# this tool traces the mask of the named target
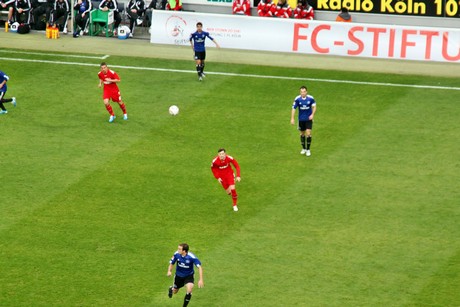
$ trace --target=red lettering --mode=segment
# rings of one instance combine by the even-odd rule
[[[394,29],[390,29],[389,44],[388,48],[389,48],[388,52],[388,56],[391,58],[394,57],[395,43],[395,36],[396,30]]]
[[[294,30],[293,43],[292,50],[294,51],[298,51],[298,48],[299,40],[307,40],[307,35],[300,35],[300,29],[304,29],[308,28],[308,24],[306,24],[294,23]]]
[[[402,31],[401,50],[401,58],[406,58],[407,50],[407,48],[411,46],[415,46],[415,43],[413,42],[408,41],[408,36],[411,35],[416,35],[418,31],[414,30],[404,30]]]
[[[433,36],[438,36],[439,34],[439,32],[435,31],[420,31],[420,35],[422,35],[426,36],[426,40],[425,55],[425,59],[427,60],[431,59],[431,54],[432,40]]]
[[[362,53],[364,49],[364,42],[355,36],[355,32],[363,32],[364,28],[362,27],[353,27],[349,30],[348,35],[349,40],[357,45],[357,49],[353,50],[349,50],[347,51],[348,55],[358,55]]]
[[[382,33],[386,33],[386,29],[382,28],[375,28],[369,27],[367,30],[368,32],[373,33],[372,44],[372,56],[378,56],[379,46],[379,35]]]
[[[442,52],[442,56],[447,60],[452,61],[459,61],[460,59],[460,48],[457,47],[457,55],[453,56],[448,55],[447,51],[449,43],[449,41],[448,32],[443,32]],[[455,44],[453,45],[457,45],[457,46],[459,45]]]
[[[316,52],[321,53],[329,53],[329,48],[321,48],[318,44],[318,40],[319,32],[323,30],[330,30],[331,26],[329,25],[327,25],[323,24],[325,25],[320,25],[316,27],[313,29],[311,39],[312,47]]]

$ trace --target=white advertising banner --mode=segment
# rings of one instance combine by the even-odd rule
[[[179,45],[189,45],[189,35],[196,30],[196,22],[203,22],[203,30],[208,32],[224,48],[297,53],[361,57],[406,60],[434,61],[460,63],[460,29],[436,28],[386,25],[330,22],[320,21],[306,21],[294,19],[280,19],[250,16],[242,16],[165,11],[154,10],[151,31],[151,43]],[[215,46],[212,42],[207,42],[207,46]]]
[[[233,0],[183,0],[182,3],[185,4],[207,5],[222,6],[226,6],[231,7],[233,2]]]

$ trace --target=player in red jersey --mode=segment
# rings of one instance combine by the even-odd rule
[[[275,17],[280,18],[290,18],[292,15],[292,10],[287,0],[279,0],[276,5],[275,4],[272,8],[272,12]]]
[[[262,17],[272,17],[273,15],[273,9],[274,3],[271,1],[273,0],[261,0],[258,5],[257,8],[258,15]]]
[[[120,92],[117,83],[120,82],[120,79],[116,72],[110,70],[105,62],[102,62],[100,66],[100,71],[98,75],[100,81],[98,86],[101,88],[103,83],[103,101],[106,108],[110,115],[109,122],[113,122],[116,117],[110,104],[110,100],[117,103],[120,107],[123,112],[123,119],[126,120],[128,119],[126,108],[121,98]]]
[[[251,14],[251,2],[248,0],[233,0],[232,8],[233,12],[233,14],[244,15],[250,16]]]
[[[232,157],[226,154],[226,150],[222,148],[218,150],[218,156],[214,158],[212,162],[211,169],[215,178],[218,180],[226,191],[228,195],[231,195],[233,203],[233,210],[238,212],[237,201],[237,194],[235,186],[235,176],[234,171],[230,164],[232,164],[235,169],[236,173],[236,181],[240,182],[240,168],[238,162]]]
[[[296,8],[294,11],[294,18],[297,19],[304,19],[313,20],[314,18],[314,11],[313,7],[309,4],[307,0],[299,0]]]

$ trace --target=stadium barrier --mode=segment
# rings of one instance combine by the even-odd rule
[[[201,21],[205,30],[220,43],[223,48],[308,54],[361,57],[386,59],[432,61],[460,63],[460,29],[419,27],[373,24],[345,23],[318,21],[306,21],[291,19],[278,19],[249,16],[242,16],[165,11],[154,11],[151,29],[151,43],[178,45],[189,45],[189,35],[196,30],[196,22]],[[211,48],[215,45],[210,42],[206,41]]]

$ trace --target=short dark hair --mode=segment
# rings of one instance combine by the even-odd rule
[[[188,252],[189,250],[189,245],[186,243],[182,243],[178,245],[181,246],[183,251]]]
[[[300,90],[304,89],[307,90],[307,87],[304,85],[300,87]]]
[[[197,22],[196,26],[202,26],[204,25],[200,22]]]
[[[103,62],[99,65],[102,67],[103,66],[107,66],[106,62]]]
[[[219,148],[218,151],[218,153],[222,151],[225,152],[227,151],[223,148]]]

